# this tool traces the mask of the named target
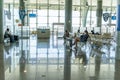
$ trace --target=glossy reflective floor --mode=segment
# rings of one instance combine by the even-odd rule
[[[50,39],[37,39],[37,37],[33,35],[28,39],[27,38],[25,39],[19,40],[19,42],[13,43],[11,44],[7,43],[0,49],[1,53],[0,54],[2,55],[0,58],[0,67],[1,72],[0,70],[1,77],[0,75],[0,80],[120,80],[120,60],[116,60],[115,62],[115,43],[113,42],[112,41],[110,45],[103,44],[100,48],[92,45],[88,43],[87,44],[83,49],[82,51],[83,53],[82,55],[78,54],[77,55],[73,45],[72,51],[71,49],[66,47],[62,38],[58,38],[55,36],[51,36]],[[3,52],[2,50],[3,48]]]

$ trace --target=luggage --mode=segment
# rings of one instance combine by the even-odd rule
[[[14,36],[12,34],[10,37],[10,42],[14,42]]]
[[[16,35],[14,35],[14,40],[17,41],[19,40],[19,37]]]

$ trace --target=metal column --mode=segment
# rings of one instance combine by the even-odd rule
[[[68,50],[66,47],[65,51],[64,62],[64,79],[62,80],[71,80],[71,60],[72,50]]]
[[[68,32],[72,32],[72,0],[65,0],[65,28],[63,29],[70,31]],[[70,63],[71,58],[71,54],[72,52],[70,48],[70,50],[66,48],[68,47],[65,46],[65,57],[64,62],[65,60],[64,65],[64,79],[62,80],[71,80],[71,76],[70,78],[71,74],[71,61]]]
[[[117,29],[116,42],[117,46],[116,47],[116,59],[119,59],[120,61],[120,0],[118,0],[117,3],[118,3],[117,6]]]
[[[23,13],[21,14],[20,15],[20,10],[25,10],[25,5],[24,0],[19,0],[19,16],[21,16],[22,14],[22,18],[20,18],[21,20],[21,25],[22,23],[21,30],[21,39],[22,37],[21,42],[21,56],[24,55],[23,46],[23,27],[25,24],[24,20],[25,20],[23,17]]]
[[[0,80],[5,80],[5,70],[4,67],[5,69],[4,62],[4,45],[0,43]]]
[[[102,0],[97,0],[97,10],[96,14],[97,18],[97,27],[100,27],[100,33],[101,35],[101,30],[102,18]]]
[[[114,80],[119,80],[120,78],[120,0],[117,0],[117,33],[116,31],[117,35],[115,36],[116,38],[116,45],[117,43],[116,49],[115,62],[115,69]]]
[[[21,9],[25,10],[25,4],[24,0],[19,0],[19,4],[20,2],[19,7],[19,11]],[[24,25],[24,20],[25,19],[21,20],[22,25]]]
[[[3,37],[3,0],[0,0],[0,19],[1,17],[0,22],[0,43],[2,43],[4,38]]]
[[[72,0],[65,0],[65,30],[69,30],[67,31],[72,32]]]
[[[0,19],[1,17],[0,22],[0,80],[5,80],[5,76],[4,65],[4,47],[3,40],[4,40],[3,33],[3,29],[4,31],[3,26],[3,19],[4,21],[3,16],[3,0],[0,0]]]
[[[120,60],[115,60],[115,69],[114,76],[114,80],[119,80],[120,78]]]
[[[4,39],[3,36],[3,0],[0,0],[0,19],[1,17],[0,22],[0,78],[1,80],[5,80],[5,76],[4,65],[4,52],[3,39]]]

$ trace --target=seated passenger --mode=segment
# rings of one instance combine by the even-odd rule
[[[65,39],[70,36],[69,32],[66,30],[63,36],[64,40]]]
[[[89,37],[88,31],[86,29],[84,32],[80,37],[80,41],[86,43]]]
[[[7,28],[4,35],[4,38],[9,38],[10,40],[10,42],[14,42],[14,37],[11,33],[9,29],[10,28]]]
[[[4,38],[10,38],[11,34],[9,28],[7,28],[4,35]]]
[[[91,30],[91,33],[94,34],[95,34],[94,30]]]
[[[89,37],[90,37],[87,30],[84,31],[84,32],[79,38],[77,37],[74,42],[73,45],[76,45],[77,48],[77,42],[81,42],[86,43]]]
[[[96,32],[95,34],[94,30],[91,30],[91,33],[95,35],[100,35],[100,33]]]

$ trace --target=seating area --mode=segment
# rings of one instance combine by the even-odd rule
[[[85,52],[86,52],[86,49],[82,50],[85,46],[90,48],[87,48],[94,51],[94,52],[99,54],[100,52],[100,54],[105,52],[103,51],[102,51],[105,46],[108,50],[109,51],[110,51],[110,47],[113,46],[112,42],[114,41],[113,38],[110,33],[104,33],[101,35],[89,34],[90,38],[87,42],[88,43],[82,43],[81,41],[77,42],[77,48],[75,45],[75,48],[73,44],[71,47],[71,43],[69,39],[66,39],[65,44],[67,49],[71,49],[76,53],[74,54],[78,54],[82,52],[82,51]],[[74,40],[75,39],[71,40],[74,41]]]
[[[18,42],[19,40],[19,36],[17,35],[12,35],[9,37],[5,37],[4,35],[4,40],[5,44],[7,42],[13,43],[14,42]]]

